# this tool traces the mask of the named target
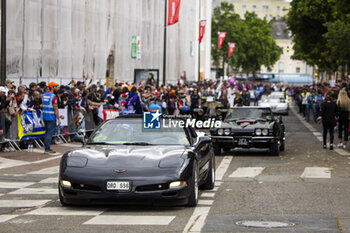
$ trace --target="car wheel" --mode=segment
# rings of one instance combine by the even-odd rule
[[[216,143],[213,143],[214,153],[216,155],[221,155],[221,149],[222,149],[220,145]]]
[[[65,202],[64,197],[62,195],[60,187],[59,189],[58,187],[59,191],[59,199],[62,206],[69,206],[69,204]]]
[[[270,154],[273,156],[278,156],[279,154],[279,150],[278,143],[276,142],[270,145]]]
[[[198,202],[199,191],[198,182],[198,166],[196,161],[195,160],[193,167],[192,177],[191,182],[191,193],[189,197],[188,206],[193,206],[191,207],[197,206]]]
[[[281,152],[285,151],[285,141],[282,141],[282,142],[279,149]]]
[[[230,148],[223,148],[224,153],[225,152],[228,152],[232,149]]]
[[[209,165],[208,174],[207,178],[204,184],[200,186],[202,187],[200,188],[207,189],[213,189],[215,184],[215,157],[214,154],[209,162]]]

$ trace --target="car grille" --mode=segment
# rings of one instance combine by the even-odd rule
[[[234,136],[253,136],[253,133],[249,132],[234,132]]]
[[[81,184],[77,184],[73,183],[72,186],[74,189],[79,190],[97,191],[101,191],[101,188],[98,186],[93,185]]]
[[[150,185],[138,186],[136,189],[136,191],[142,192],[145,191],[150,191],[165,190],[169,188],[169,184],[154,184]]]

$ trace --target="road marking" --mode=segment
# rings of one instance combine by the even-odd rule
[[[343,156],[349,156],[350,154],[350,153],[342,149],[334,149],[337,153]]]
[[[67,147],[76,148],[81,148],[82,146],[83,145],[75,144],[63,143],[65,144],[59,144],[59,145]]]
[[[215,193],[203,193],[202,192],[201,197],[207,197],[211,198],[215,197]]]
[[[198,203],[198,205],[212,205],[214,201],[215,200],[199,200]]]
[[[313,132],[313,133],[317,138],[317,136],[321,136],[323,135],[319,132]]]
[[[42,180],[38,183],[53,183],[57,184],[58,182],[58,178],[56,177],[51,177],[47,178],[43,180]]]
[[[331,178],[331,172],[329,168],[323,167],[306,167],[304,170],[304,171],[300,177],[303,178]]]
[[[20,215],[0,215],[0,223],[3,223]]]
[[[17,194],[24,195],[38,195],[42,194],[49,195],[58,195],[58,190],[56,187],[55,189],[51,188],[23,188],[19,189],[9,193],[9,194],[14,195],[19,195]]]
[[[229,177],[232,178],[253,178],[261,174],[265,168],[266,167],[242,167],[244,168],[239,168],[232,173]]]
[[[11,167],[24,165],[28,164],[28,162],[16,160],[8,159],[0,157],[0,169],[8,168]]]
[[[23,188],[29,186],[36,183],[31,182],[15,182],[11,181],[13,182],[0,182],[0,188],[5,189],[14,189]]]
[[[220,187],[214,187],[214,188],[210,190],[205,190],[209,192],[214,192],[218,191],[218,188]]]
[[[82,224],[87,225],[168,225],[173,221],[176,216],[130,216],[122,215],[120,216],[116,215],[103,215],[99,216],[96,216],[84,223]]]
[[[103,213],[106,209],[98,209],[100,210],[92,209],[75,208],[69,207],[43,207],[45,208],[41,208],[25,213],[25,215],[65,215],[84,216],[95,216]]]
[[[224,182],[216,181],[215,181],[214,186],[220,187],[219,186]]]
[[[59,170],[59,166],[52,166],[54,167],[45,168],[40,170],[27,173],[28,174],[38,174],[49,175],[58,174]]]
[[[209,212],[211,207],[196,207],[193,214],[190,218],[188,222],[185,227],[183,232],[200,232],[203,227],[207,216]]]
[[[219,166],[216,170],[216,179],[214,180],[222,180],[232,160],[232,156],[225,156],[222,160]]]
[[[52,200],[0,200],[0,207],[8,207],[17,208],[21,207],[25,208],[30,207],[37,207],[43,205],[47,203]]]
[[[321,136],[317,136],[317,139],[321,142],[323,142],[323,137]]]

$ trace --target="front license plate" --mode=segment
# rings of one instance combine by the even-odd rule
[[[248,145],[248,143],[247,139],[243,138],[242,138],[238,140],[238,145]]]
[[[108,181],[106,187],[107,190],[117,190],[126,191],[130,190],[130,182],[126,181]]]

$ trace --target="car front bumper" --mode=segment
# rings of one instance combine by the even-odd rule
[[[66,187],[59,183],[59,190],[65,203],[70,204],[143,204],[166,205],[186,205],[191,191],[188,184],[178,188],[166,189],[162,188],[159,190],[141,191],[135,190],[140,186],[153,185],[149,183],[142,183],[138,181],[132,181],[132,186],[130,191],[110,191],[105,189],[106,181],[102,180],[98,183],[95,182],[91,183],[84,179],[72,179],[65,177],[61,179],[67,180],[75,184],[73,187]],[[77,186],[79,184],[84,184],[84,187],[94,187],[95,190],[88,190]],[[156,188],[158,184],[164,184],[167,182],[161,181],[154,181],[153,184]]]
[[[235,147],[244,148],[269,148],[270,145],[276,142],[279,142],[277,138],[273,136],[212,136],[212,139],[222,147],[229,148],[237,148]],[[246,139],[244,140],[248,143],[245,145],[240,144],[240,139]]]

